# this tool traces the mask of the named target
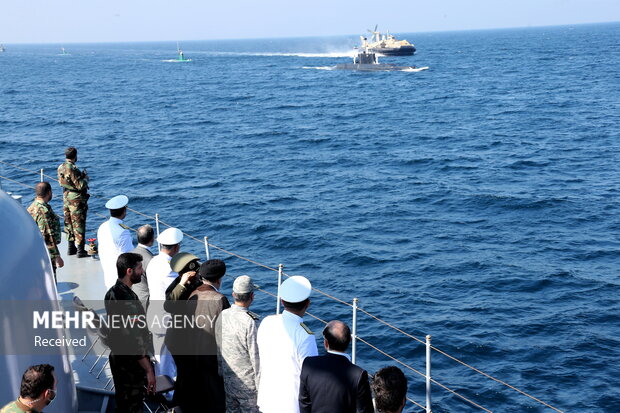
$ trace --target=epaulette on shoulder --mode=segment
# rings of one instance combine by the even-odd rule
[[[123,228],[128,230],[131,228],[127,226],[121,223],[122,224],[118,224]]]
[[[303,322],[301,324],[300,322],[300,326],[310,335],[313,335],[314,334]]]
[[[257,314],[253,312],[249,311],[247,311],[247,313],[254,321],[258,321],[260,318],[261,317]]]

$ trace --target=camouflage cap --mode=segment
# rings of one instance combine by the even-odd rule
[[[251,277],[243,275],[236,278],[233,284],[233,292],[238,294],[242,294],[249,293],[254,291],[254,286]]]
[[[170,264],[172,271],[182,274],[189,271],[197,271],[200,266],[199,258],[194,255],[190,253],[184,252],[180,252],[174,256],[170,262]]]

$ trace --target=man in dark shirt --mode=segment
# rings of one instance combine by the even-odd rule
[[[115,396],[117,412],[122,413],[142,413],[145,388],[150,393],[155,392],[155,377],[148,350],[152,348],[152,337],[148,329],[145,311],[137,296],[131,289],[132,285],[141,281],[142,271],[142,257],[134,253],[123,253],[118,258],[116,263],[118,275],[117,283],[105,294],[105,305],[110,333],[108,339],[111,352],[109,359],[115,387]]]

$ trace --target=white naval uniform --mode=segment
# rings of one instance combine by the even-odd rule
[[[303,319],[296,315],[285,310],[282,314],[268,316],[261,323],[257,333],[257,343],[259,348],[260,370],[260,379],[257,403],[262,413],[299,413],[299,407],[298,396],[302,363],[306,357],[318,355],[315,336],[302,326]]]
[[[170,264],[172,257],[164,253],[160,253],[152,258],[146,270],[148,284],[149,286],[150,300],[165,300],[166,298],[165,294],[168,287],[175,279],[178,275],[178,273],[172,271]]]
[[[104,274],[104,282],[107,290],[116,284],[118,277],[116,263],[120,254],[133,250],[134,248],[131,236],[129,230],[121,226],[123,221],[114,217],[110,217],[110,219],[100,225],[97,233],[99,257]]]
[[[167,313],[162,306],[166,299],[165,294],[167,288],[178,275],[178,273],[172,271],[170,264],[172,257],[164,253],[160,253],[152,258],[148,265],[146,272],[150,296],[149,307],[147,315],[153,336],[153,341],[155,352],[155,357],[158,362],[155,368],[156,375],[166,375],[172,378],[176,377],[176,366],[171,354],[164,342],[166,332],[166,328],[160,323],[154,323],[150,322],[156,315],[160,321]]]

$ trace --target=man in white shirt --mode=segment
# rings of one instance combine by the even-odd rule
[[[176,368],[171,354],[164,343],[166,332],[166,328],[160,323],[153,323],[154,316],[163,321],[163,317],[167,314],[163,306],[166,299],[165,292],[169,285],[174,281],[178,274],[171,269],[170,262],[172,259],[180,250],[181,242],[183,238],[183,233],[177,228],[168,228],[159,235],[156,240],[160,245],[160,253],[152,258],[148,265],[146,272],[150,296],[149,307],[147,314],[152,329],[155,357],[158,362],[156,366],[156,371],[157,375],[166,375],[172,378],[176,377]]]
[[[118,195],[106,202],[105,207],[110,210],[110,219],[102,224],[100,226],[97,233],[99,256],[104,275],[104,280],[106,291],[116,284],[118,278],[116,264],[118,258],[120,254],[131,251],[134,247],[128,227],[122,224],[126,214],[126,207],[128,203],[128,197],[124,195]]]
[[[316,341],[313,333],[303,322],[303,316],[310,304],[309,296],[312,288],[309,280],[301,276],[293,276],[283,282],[280,288],[280,294],[284,308],[283,313],[269,316],[261,323],[257,333],[257,341],[259,349],[260,369],[260,378],[257,403],[262,413],[299,413],[298,395],[300,383],[300,375],[303,362],[306,357],[318,355]]]

